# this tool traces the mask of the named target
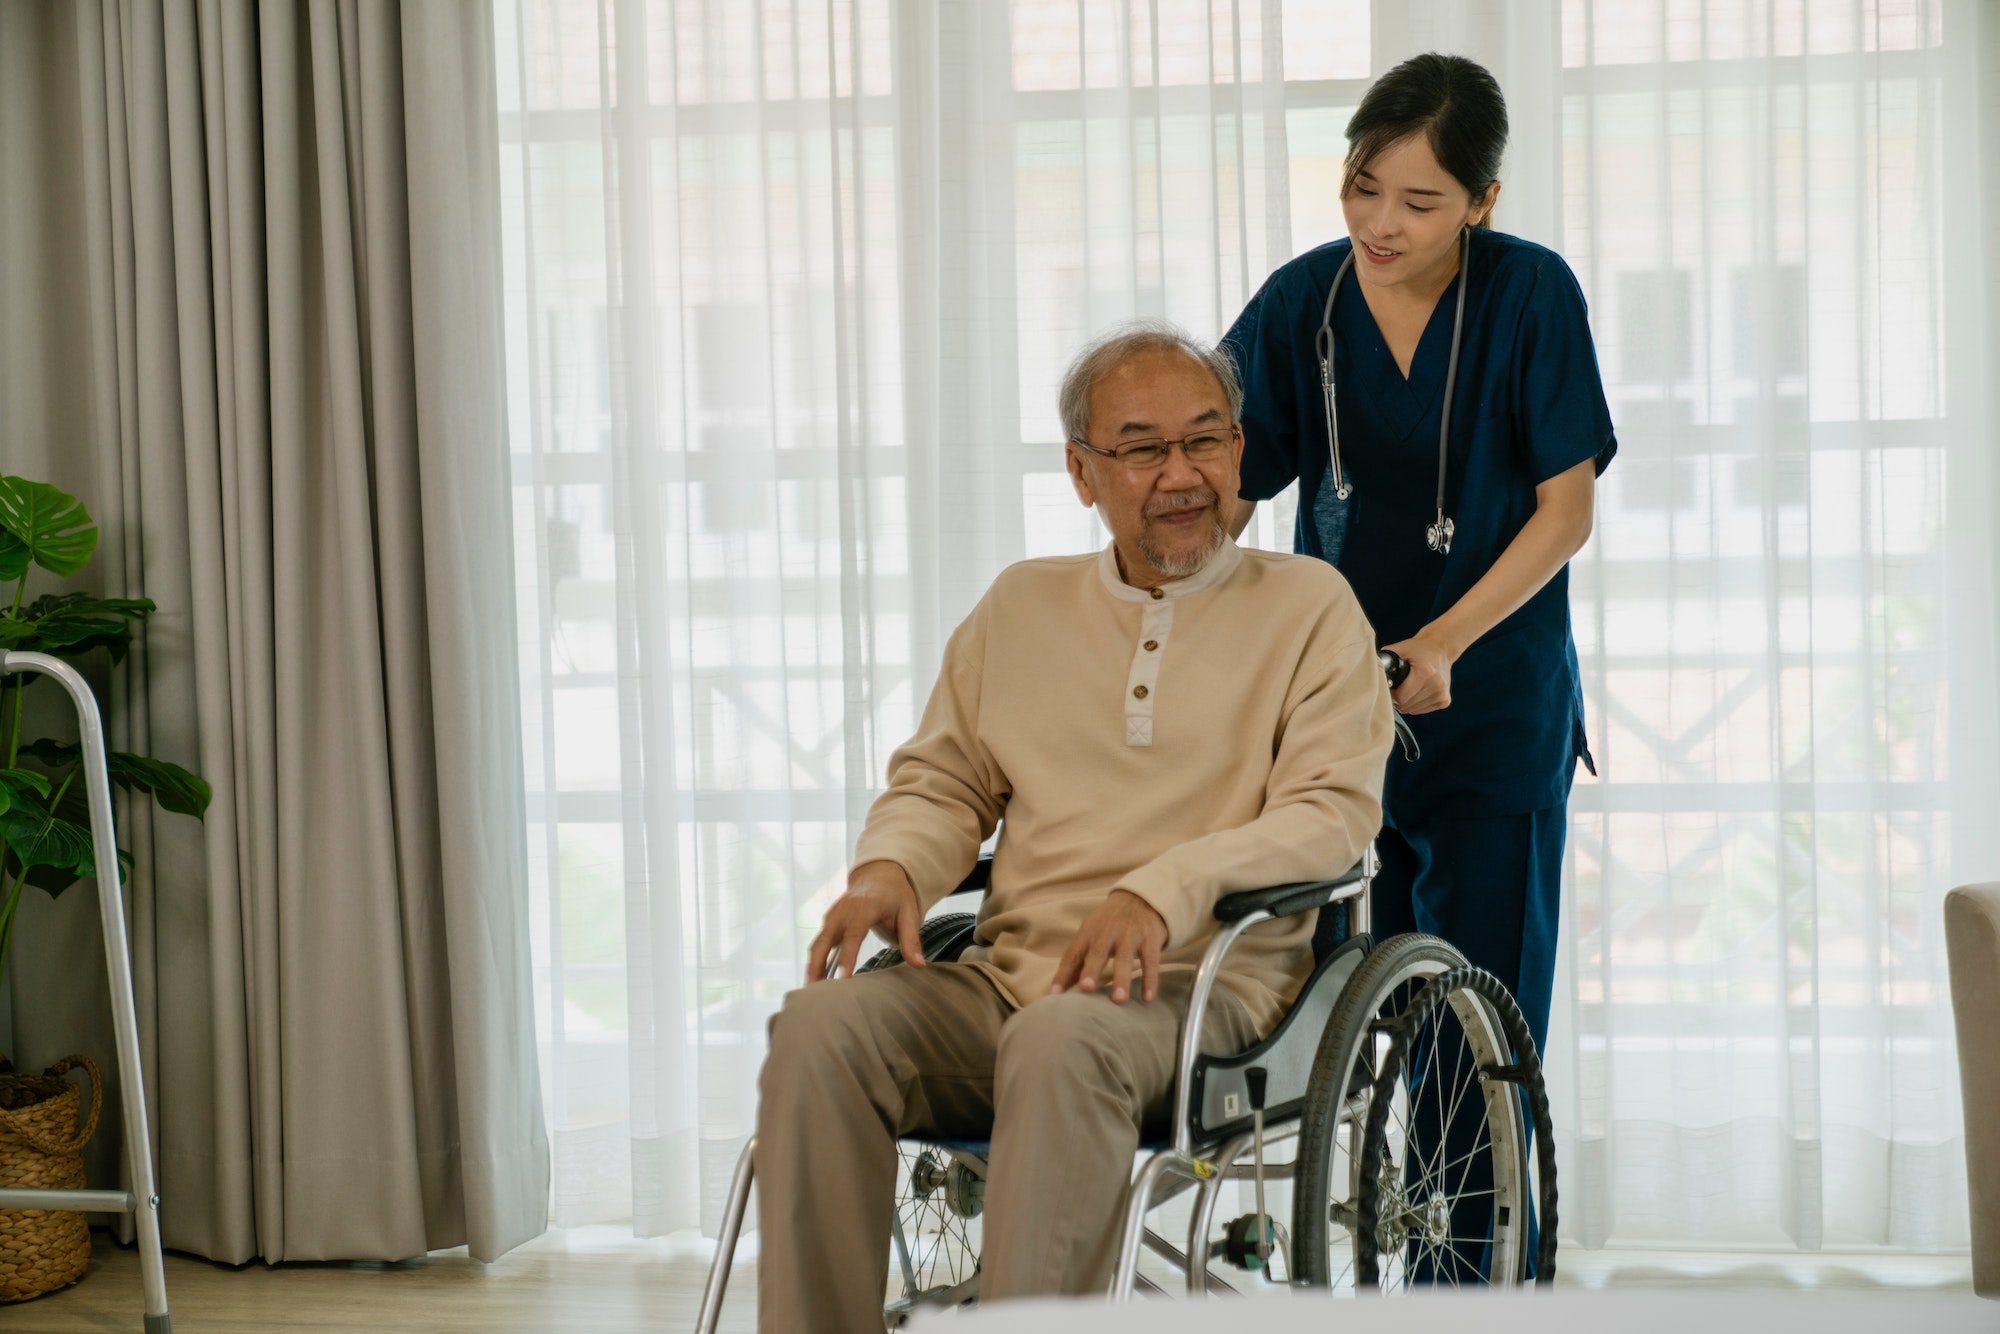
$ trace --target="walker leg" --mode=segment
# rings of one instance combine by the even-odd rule
[[[134,1211],[138,1234],[139,1255],[145,1304],[144,1334],[172,1334],[172,1318],[167,1306],[162,1247],[158,1215],[158,1195],[151,1193],[149,1180],[147,1197],[135,1199]]]
[[[756,1141],[753,1135],[744,1147],[735,1171],[714,1258],[707,1281],[696,1327],[696,1334],[713,1334],[716,1330],[754,1175],[754,1156]]]

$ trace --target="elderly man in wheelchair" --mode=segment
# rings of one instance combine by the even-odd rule
[[[1240,549],[1225,535],[1242,446],[1239,383],[1226,355],[1167,326],[1137,325],[1096,341],[1073,362],[1060,392],[1069,470],[1082,503],[1097,506],[1113,542],[1096,556],[1025,561],[1006,570],[952,637],[917,734],[898,750],[857,845],[855,868],[810,948],[806,981],[772,1022],[756,1135],[739,1168],[700,1324],[713,1329],[753,1175],[760,1216],[759,1323],[763,1331],[872,1330],[917,1306],[1046,1294],[1131,1293],[1144,1246],[1182,1274],[1191,1292],[1223,1284],[1211,1262],[1312,1286],[1520,1281],[1534,1271],[1528,1121],[1540,1132],[1543,1223],[1552,1223],[1553,1173],[1534,1046],[1503,987],[1437,939],[1409,935],[1376,945],[1361,928],[1394,711],[1371,629],[1339,573],[1311,558]],[[1148,1211],[1194,1188],[1185,1250],[1147,1227]],[[1212,1236],[1221,1183],[1249,1177],[1258,1208]],[[1345,942],[1314,959],[1315,911],[1343,913]],[[924,915],[966,887],[986,890],[977,918]],[[1264,1212],[1269,1178],[1293,1182],[1290,1227]],[[856,969],[871,929],[896,948]],[[1267,1162],[1265,1149],[1290,1140],[1289,1159]],[[978,850],[999,829],[990,864]]]

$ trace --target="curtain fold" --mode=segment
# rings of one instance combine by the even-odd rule
[[[9,256],[78,265],[85,308],[65,371],[91,387],[54,436],[8,451],[6,469],[63,479],[90,503],[105,536],[89,579],[109,593],[154,597],[163,608],[130,663],[108,681],[118,743],[190,764],[216,789],[205,824],[131,805],[120,816],[141,868],[129,883],[167,1244],[227,1261],[406,1257],[461,1244],[490,1260],[546,1225],[547,1151],[536,1088],[526,942],[517,683],[505,646],[515,639],[497,303],[499,252],[491,19],[485,4],[187,2],[50,6],[36,35],[74,71],[35,90],[0,88],[7,112],[74,129],[79,151],[57,185],[80,201],[81,235],[7,238]],[[31,962],[14,981],[14,1025],[28,1046],[93,1023],[97,995],[44,993]],[[61,453],[88,440],[89,467]]]

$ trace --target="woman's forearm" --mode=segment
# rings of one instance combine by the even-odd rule
[[[1523,605],[1574,556],[1591,534],[1594,511],[1595,461],[1587,460],[1541,484],[1537,489],[1537,510],[1484,576],[1448,610],[1420,632],[1419,637],[1434,640],[1452,660]]]

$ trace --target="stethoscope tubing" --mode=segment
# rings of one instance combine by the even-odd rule
[[[1425,534],[1430,550],[1448,554],[1456,525],[1444,512],[1448,464],[1449,431],[1460,353],[1469,274],[1470,228],[1462,229],[1460,265],[1451,344],[1440,421],[1435,520]],[[1323,306],[1323,316],[1315,338],[1315,349],[1319,360],[1325,406],[1332,482],[1336,498],[1344,502],[1354,490],[1342,467],[1337,419],[1337,394],[1334,375],[1335,337],[1332,324],[1334,305],[1341,283],[1356,261],[1352,246],[1333,279]]]

